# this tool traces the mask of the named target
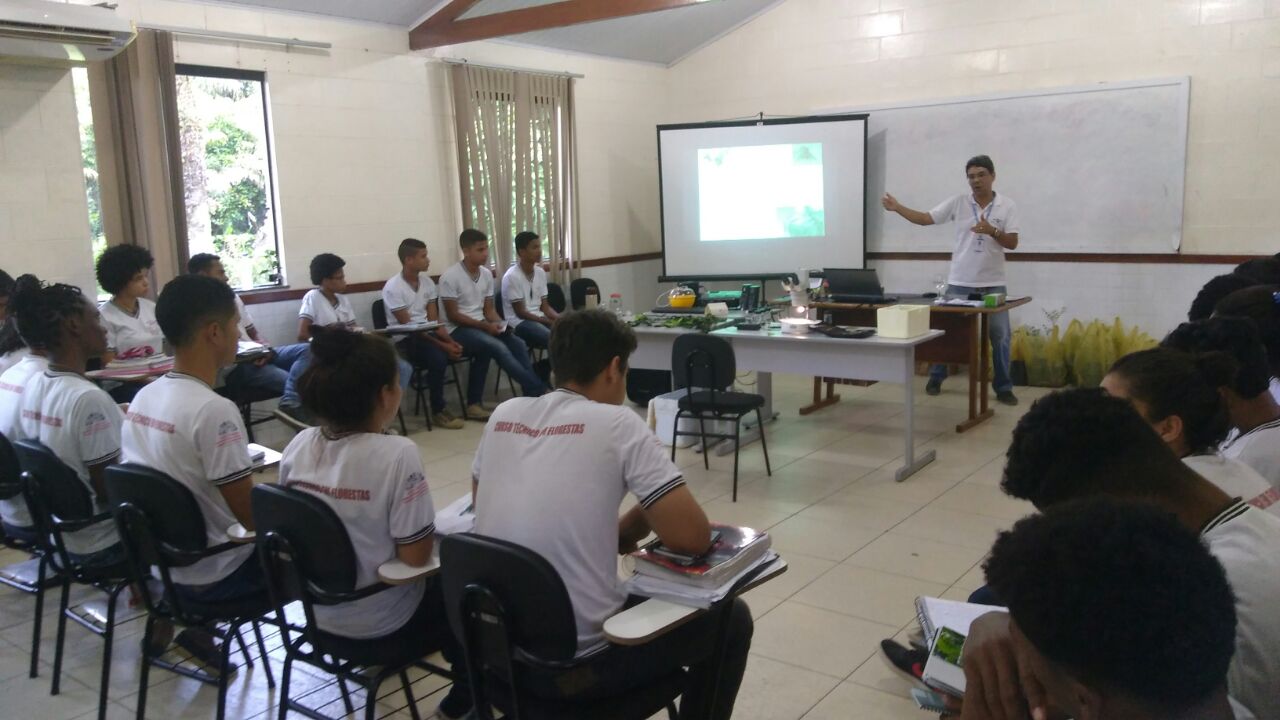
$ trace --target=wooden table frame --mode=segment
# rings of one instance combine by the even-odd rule
[[[990,378],[986,370],[991,358],[989,338],[990,316],[1006,312],[1031,302],[1031,296],[1011,300],[996,308],[937,305],[931,305],[930,328],[945,330],[947,335],[918,347],[919,360],[948,364],[968,365],[969,409],[967,419],[956,426],[956,433],[963,433],[993,417],[994,412],[989,403]],[[835,323],[845,325],[876,326],[876,310],[888,305],[832,303],[818,302],[811,306],[820,313],[831,312]],[[840,396],[833,391],[836,382],[846,380],[814,377],[813,403],[800,409],[803,416],[839,402]],[[861,380],[849,379],[852,384],[862,384]],[[824,382],[826,386],[825,398],[821,393]]]

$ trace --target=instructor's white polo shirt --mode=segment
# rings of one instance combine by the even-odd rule
[[[978,224],[979,219],[985,219],[1003,233],[1020,233],[1020,226],[1016,205],[1013,200],[997,192],[987,208],[980,208],[971,194],[957,195],[933,208],[929,213],[935,224],[955,222],[955,238],[948,284],[962,287],[986,287],[1007,285],[1004,248],[990,236],[973,233],[970,229]]]

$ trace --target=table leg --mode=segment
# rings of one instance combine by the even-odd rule
[[[914,448],[914,405],[915,361],[914,348],[908,348],[904,356],[903,381],[904,390],[905,424],[905,434],[904,465],[895,472],[895,480],[900,483],[936,459],[936,452],[932,450],[922,453],[917,459]]]
[[[962,433],[980,424],[993,416],[993,411],[988,408],[987,389],[989,382],[986,373],[986,363],[990,353],[987,344],[987,315],[983,313],[974,313],[969,316],[971,324],[970,336],[969,389],[969,418],[956,426],[956,433]]]
[[[990,315],[983,313],[978,315],[981,319],[980,324],[981,328],[979,338],[981,350],[981,368],[980,407],[982,415],[990,417],[989,400],[989,393],[991,378],[988,369],[991,359],[991,349],[989,337],[989,323]]]
[[[813,400],[812,404],[799,408],[799,415],[804,416],[834,404],[840,401],[840,395],[834,393],[834,382],[828,381],[825,383],[826,387],[826,394],[824,399],[821,391],[823,383],[823,377],[814,377],[813,384]]]

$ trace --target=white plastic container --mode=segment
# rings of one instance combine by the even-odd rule
[[[891,338],[910,338],[925,334],[929,331],[930,311],[930,306],[924,305],[895,305],[881,308],[877,312],[877,333],[880,337]]]
[[[650,401],[655,420],[655,432],[664,446],[670,447],[672,443],[674,424],[680,398],[687,393],[687,389],[680,389],[654,397]],[[707,432],[729,434],[733,432],[733,421],[713,421],[707,420],[705,424]],[[688,447],[701,442],[696,434],[694,435],[683,435],[677,438],[676,447]],[[692,418],[681,418],[680,428],[682,432],[697,432],[699,425],[697,420]],[[709,438],[709,444],[719,440],[716,438]]]

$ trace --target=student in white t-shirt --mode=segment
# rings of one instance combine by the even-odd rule
[[[270,395],[281,396],[280,404],[297,405],[296,385],[297,379],[305,368],[305,361],[309,354],[309,345],[305,343],[294,343],[286,345],[271,347],[271,355],[251,363],[239,363],[226,375],[226,385],[233,390],[243,388],[263,391]],[[191,257],[188,263],[188,273],[205,275],[228,284],[228,277],[219,256],[206,253],[201,253]],[[256,328],[253,319],[241,298],[237,294],[236,304],[239,315],[239,339],[270,346],[270,342]]]
[[[12,277],[0,269],[0,375],[18,363],[30,354],[29,350],[17,332],[15,325],[8,317],[7,309],[9,300],[14,284]]]
[[[1228,494],[1275,515],[1280,515],[1280,492],[1249,466],[1239,461],[1222,456],[1217,450],[1230,429],[1230,421],[1220,388],[1232,382],[1238,369],[1236,362],[1225,353],[1213,352],[1194,355],[1169,348],[1158,347],[1133,353],[1118,360],[1103,379],[1101,387],[1113,396],[1127,399],[1185,464]]]
[[[534,372],[526,343],[513,334],[507,324],[498,318],[494,305],[494,278],[487,265],[489,261],[488,238],[476,229],[465,229],[458,240],[464,258],[441,275],[439,292],[447,327],[452,337],[470,354],[476,358],[471,368],[467,392],[467,416],[479,419],[488,418],[489,412],[481,408],[489,359],[494,360],[520,385],[525,396],[536,397],[546,392],[546,387]]]
[[[547,348],[552,324],[559,316],[548,300],[548,284],[546,272],[541,266],[542,248],[538,235],[528,230],[515,235],[517,262],[507,270],[502,279],[503,312],[507,323],[529,347]]]
[[[1032,502],[1041,512],[1071,512],[1069,501],[1099,497],[1148,503],[1177,518],[1186,529],[1198,533],[1211,554],[1221,563],[1236,599],[1236,649],[1226,676],[1230,695],[1258,718],[1280,718],[1280,618],[1274,607],[1280,591],[1280,519],[1228,495],[1182,463],[1127,400],[1111,397],[1102,389],[1077,389],[1058,392],[1038,400],[1020,421],[1014,431],[1002,483],[1005,493]],[[997,663],[983,656],[981,637],[972,647],[966,640],[966,671],[997,667]],[[1203,621],[1197,614],[1186,614],[1168,631],[1185,632],[1189,624]],[[1159,607],[1166,599],[1153,590],[1151,604],[1135,608],[1136,613]],[[1145,648],[1134,649],[1145,662],[1163,660]],[[1000,685],[994,673],[984,678],[989,689]]]
[[[145,297],[150,291],[149,273],[154,263],[152,256],[146,249],[131,244],[109,247],[99,258],[96,268],[98,283],[112,297],[100,306],[103,326],[106,330],[108,348],[102,359],[104,364],[118,358],[124,360],[143,358],[164,352],[163,335],[155,317],[155,303]]]
[[[43,371],[31,373],[22,389],[17,426],[12,435],[5,433],[10,440],[35,440],[45,445],[80,478],[99,509],[105,508],[104,469],[119,460],[123,414],[114,400],[103,390],[83,376],[88,362],[106,349],[106,334],[100,322],[98,309],[82,295],[78,288],[61,284],[43,286],[33,275],[19,277],[10,303],[19,331],[30,347],[44,354],[48,362]],[[109,519],[63,536],[68,552],[87,565],[110,565],[125,560],[113,522]]]
[[[237,522],[250,531],[254,527],[250,501],[253,468],[242,418],[234,403],[211,389],[220,368],[234,362],[238,342],[238,320],[234,293],[225,283],[200,275],[181,275],[164,286],[157,303],[158,318],[175,355],[174,370],[144,387],[130,404],[123,432],[123,460],[162,472],[190,490],[204,518],[207,547],[228,542],[227,530]],[[262,597],[266,582],[251,546],[246,545],[170,571],[179,596],[187,601],[212,604]],[[185,631],[178,642],[206,659],[218,657],[214,640],[203,630]]]
[[[966,686],[961,717],[1013,720],[1029,716],[1016,694],[990,708],[986,700],[999,697],[984,681],[984,625],[998,621],[1003,627],[1002,640],[1016,661],[1006,666],[991,666],[992,675],[1006,677],[1029,695],[1031,709],[1053,709],[1065,716],[1098,720],[1240,720],[1226,686],[1235,643],[1236,614],[1231,588],[1219,562],[1175,516],[1147,504],[1095,498],[1022,520],[998,538],[984,567],[988,582],[1008,606],[1008,611],[988,614],[971,626],[964,648]]]
[[[1271,374],[1266,352],[1254,322],[1246,318],[1217,316],[1208,320],[1182,324],[1162,341],[1164,346],[1192,352],[1220,351],[1230,355],[1239,365],[1234,380],[1222,388],[1233,429],[1220,447],[1224,456],[1238,460],[1250,466],[1267,480],[1273,488],[1280,488],[1280,405],[1269,390]]]
[[[710,524],[661,444],[637,414],[624,406],[627,362],[636,345],[635,333],[610,312],[589,310],[563,315],[552,332],[550,352],[560,388],[539,398],[516,398],[499,405],[485,429],[473,466],[477,533],[510,541],[536,551],[557,570],[567,589],[575,613],[579,657],[587,657],[582,697],[610,697],[684,666],[690,668],[681,708],[682,717],[725,719],[731,717],[753,633],[749,610],[739,598],[725,607],[729,624],[727,647],[716,649],[713,640],[724,616],[710,612],[647,644],[631,647],[611,645],[604,639],[603,623],[629,601],[617,576],[617,553],[631,550],[652,531],[667,547],[694,554],[706,551]],[[639,503],[620,519],[617,509],[628,494]]]
[[[1005,254],[1018,248],[1020,224],[1016,203],[1006,196],[997,194],[993,188],[996,175],[993,161],[986,155],[977,155],[966,162],[965,171],[972,193],[953,196],[926,213],[903,206],[892,194],[886,193],[881,201],[885,209],[898,214],[914,224],[924,226],[954,222],[956,235],[946,296],[963,298],[971,294],[1007,293]],[[994,374],[993,386],[1001,403],[1008,405],[1017,405],[1009,369],[1011,333],[1008,312],[990,316],[990,336]],[[929,395],[938,395],[946,375],[946,365],[934,365],[926,389]]]
[[[327,328],[314,334],[312,360],[299,385],[304,405],[322,424],[299,433],[284,450],[280,471],[281,485],[313,495],[333,509],[348,531],[357,564],[357,588],[378,583],[377,568],[395,558],[418,568],[430,562],[435,538],[435,512],[417,445],[407,438],[383,434],[382,429],[394,418],[402,400],[397,354],[387,339]],[[321,630],[340,636],[365,640],[380,639],[384,644],[425,656],[443,649],[447,658],[457,663],[463,658],[448,624],[439,577],[389,588],[362,599],[331,607],[315,607],[315,621]],[[473,703],[466,681],[456,681],[436,717],[450,719],[466,716]]]
[[[387,324],[403,324],[439,321],[438,293],[434,281],[426,274],[430,266],[430,260],[425,242],[412,238],[406,238],[400,244],[397,252],[402,268],[400,272],[386,281],[381,292]],[[400,354],[418,366],[426,369],[430,408],[434,426],[450,429],[461,429],[465,424],[449,412],[444,397],[445,378],[450,362],[462,359],[463,348],[451,337],[443,324],[435,329],[410,335],[398,335],[392,336]]]
[[[7,439],[18,439],[22,400],[27,384],[32,377],[45,371],[48,367],[48,362],[42,352],[27,354],[18,362],[0,374],[0,434]],[[6,535],[28,542],[36,542],[32,520],[21,494],[8,498],[0,498],[0,522]],[[11,317],[7,325],[16,332],[16,325]]]
[[[355,312],[348,298],[344,295],[347,285],[344,272],[345,260],[339,256],[331,253],[321,253],[313,258],[310,264],[310,279],[315,287],[304,296],[299,311],[298,341],[305,344],[311,340],[313,326],[339,328],[354,331],[363,331],[357,321]],[[296,428],[315,426],[315,421],[301,404],[295,385],[287,397],[283,397],[275,414],[285,422]],[[400,365],[402,389],[407,388],[412,372],[411,365],[402,360]],[[308,358],[301,361],[301,366],[291,369],[299,378],[309,364]]]

